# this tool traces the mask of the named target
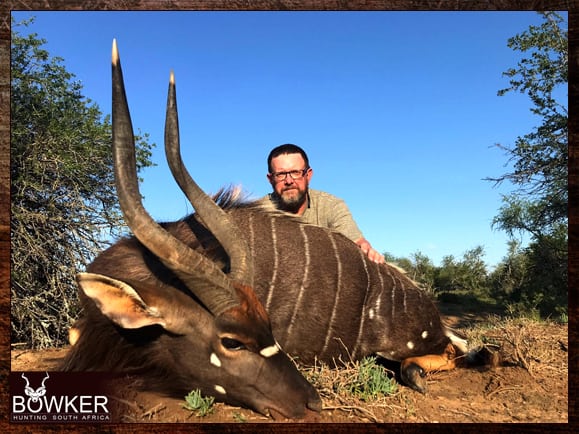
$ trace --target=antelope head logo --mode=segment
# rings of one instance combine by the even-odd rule
[[[46,394],[45,381],[49,378],[49,374],[47,372],[45,377],[42,381],[41,386],[37,389],[30,387],[30,383],[26,376],[22,373],[22,377],[26,382],[25,390],[25,394],[33,401],[31,402],[37,402],[40,398]]]

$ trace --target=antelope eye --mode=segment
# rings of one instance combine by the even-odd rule
[[[224,337],[225,338],[221,338],[221,342],[224,348],[228,349],[229,350],[240,350],[245,349],[245,345],[241,342],[237,340],[232,338]]]

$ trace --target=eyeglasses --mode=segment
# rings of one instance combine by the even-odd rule
[[[302,178],[306,174],[309,169],[310,168],[306,168],[302,170],[296,170],[281,172],[272,173],[271,175],[275,181],[281,181],[285,180],[288,175],[294,180],[297,180]]]

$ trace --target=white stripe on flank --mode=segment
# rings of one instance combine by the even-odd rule
[[[335,258],[337,263],[337,281],[334,302],[326,336],[323,348],[320,355],[324,355],[327,350],[332,335],[333,325],[336,317],[336,313],[339,301],[339,295],[342,285],[342,265],[340,259],[338,250],[335,242],[334,237],[332,232],[328,231],[328,235],[330,239],[334,253]]]
[[[358,248],[360,257],[364,266],[365,274],[366,272],[367,285],[364,297],[364,302],[361,309],[360,316],[360,320],[358,334],[355,345],[352,351],[352,357],[355,361],[357,351],[358,351],[363,332],[365,320],[365,316],[364,309],[366,308],[368,295],[370,292],[370,276],[368,268],[368,260],[362,250]]]
[[[253,213],[249,213],[248,221],[249,233],[249,247],[251,252],[254,252],[254,256],[255,254],[255,236],[254,219],[254,215]]]
[[[300,231],[302,235],[304,243],[304,255],[306,262],[304,267],[302,283],[298,294],[296,300],[293,313],[286,334],[286,344],[291,336],[291,332],[295,322],[298,312],[299,312],[301,303],[309,275],[309,270],[311,258],[310,257],[310,252],[307,235],[305,232],[304,225],[299,224]]]
[[[396,281],[393,275],[389,269],[389,267],[386,267],[388,274],[392,279],[391,301],[391,307],[392,305],[391,314],[391,324],[392,322],[393,324],[396,311],[395,306],[396,285]]]
[[[270,218],[271,224],[271,235],[272,239],[273,259],[273,272],[270,283],[265,307],[266,311],[269,311],[270,306],[275,286],[277,275],[279,260],[279,255],[277,247],[277,237],[275,227],[275,218]]]
[[[376,300],[374,308],[375,311],[377,316],[380,317],[381,309],[381,299],[383,292],[383,280],[379,271],[378,274],[381,286],[381,290]]]

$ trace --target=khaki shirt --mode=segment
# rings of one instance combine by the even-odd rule
[[[353,241],[355,241],[363,237],[362,233],[355,222],[345,202],[337,197],[325,192],[309,189],[308,192],[308,206],[304,212],[300,217],[308,223],[333,229],[341,233]],[[268,203],[275,207],[275,199],[271,193],[262,199],[263,203]]]

